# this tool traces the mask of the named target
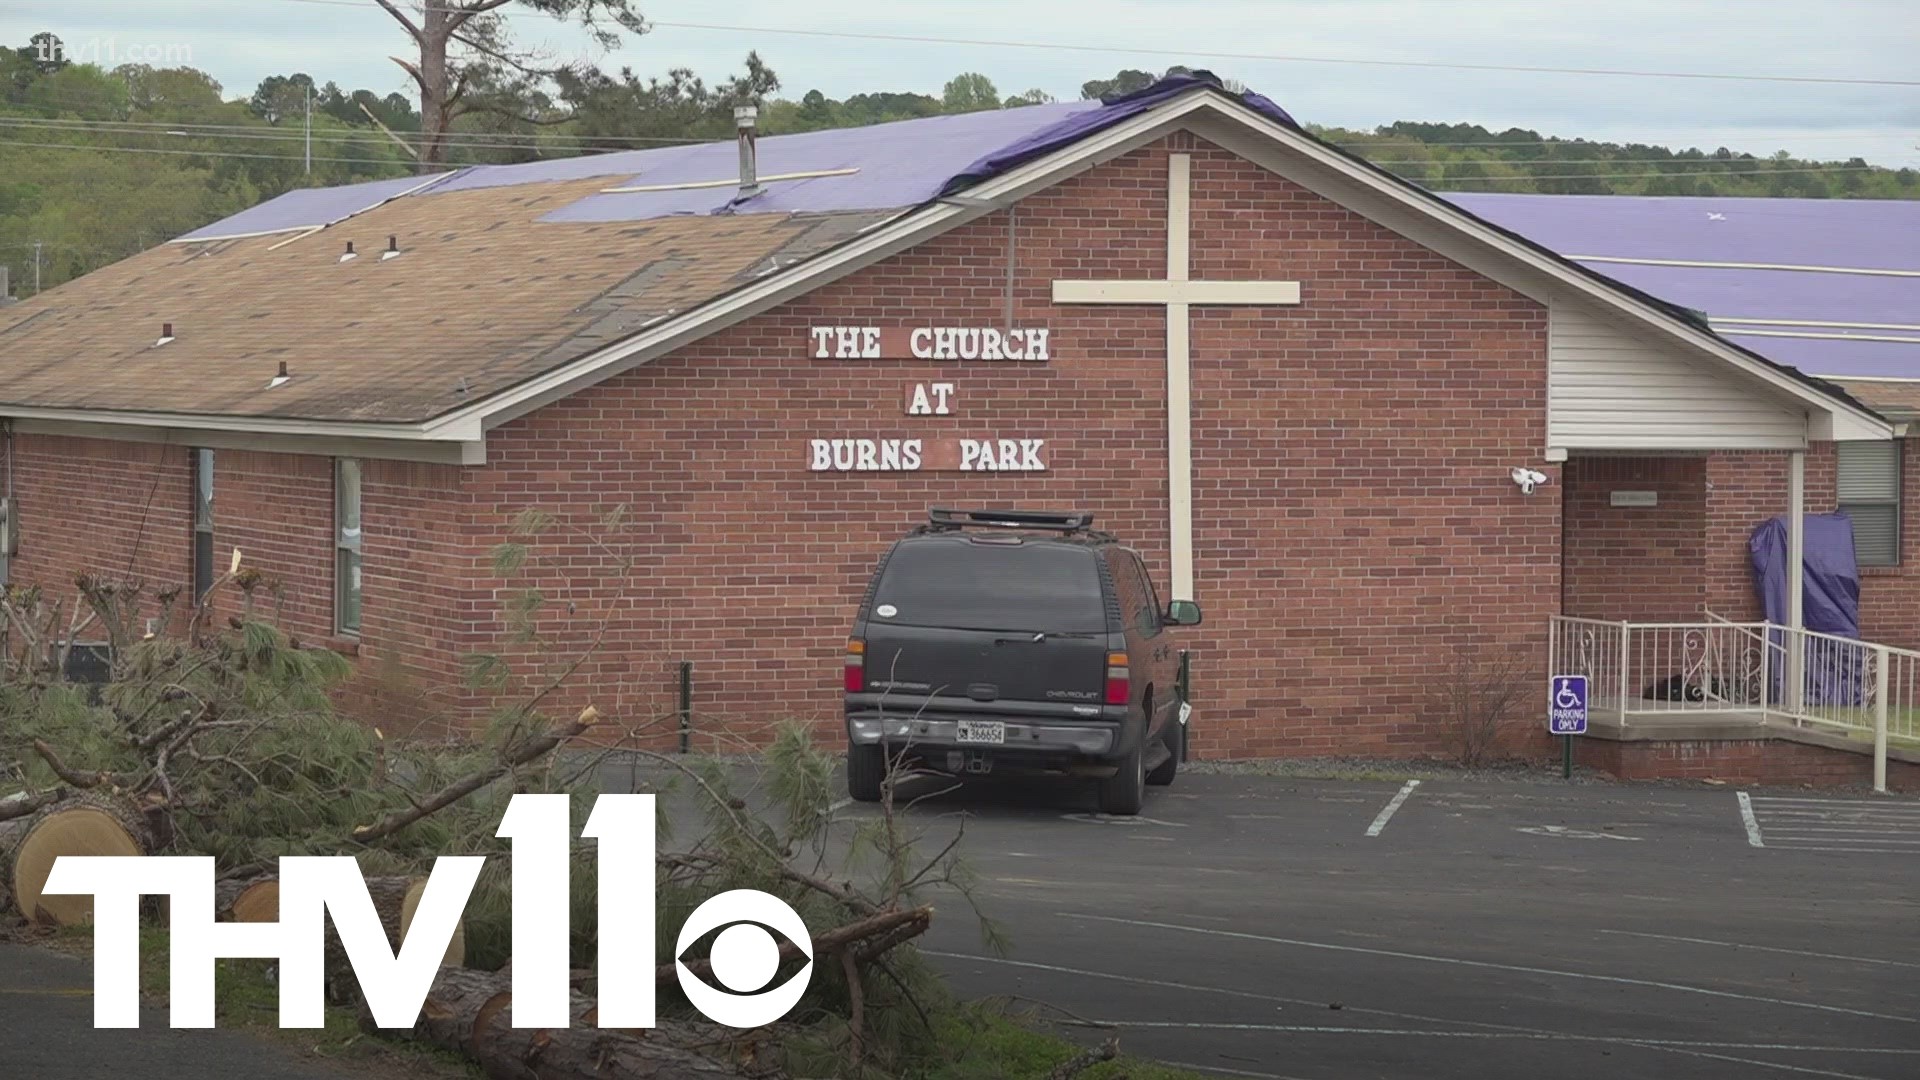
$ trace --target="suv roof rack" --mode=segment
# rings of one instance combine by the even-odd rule
[[[1070,534],[1090,531],[1094,518],[1089,512],[1066,513],[1013,510],[960,510],[945,508],[931,508],[928,513],[929,523],[924,529],[931,532],[956,530],[968,527],[1045,530]]]

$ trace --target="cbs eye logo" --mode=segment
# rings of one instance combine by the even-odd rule
[[[797,1004],[809,985],[814,965],[809,932],[799,915],[782,900],[757,890],[741,889],[717,894],[698,906],[683,924],[674,949],[676,973],[682,992],[699,1011],[718,1023],[738,1028],[760,1027],[780,1019]],[[768,928],[780,932],[807,957],[805,965],[780,987],[767,988],[780,963],[780,949]],[[713,987],[689,970],[685,958],[691,946],[714,929],[720,929],[710,948],[709,961],[714,978],[725,990]]]

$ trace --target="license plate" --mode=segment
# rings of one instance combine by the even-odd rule
[[[957,743],[982,744],[1005,744],[1005,726],[1003,722],[961,720],[956,722],[956,739]]]

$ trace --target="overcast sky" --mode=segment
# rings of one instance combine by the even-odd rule
[[[875,89],[934,92],[955,72],[982,71],[1006,94],[1038,87],[1062,99],[1078,98],[1081,82],[1127,67],[1205,66],[1269,95],[1303,121],[1362,128],[1402,119],[1530,127],[1547,134],[1767,152],[1780,149],[1820,159],[1859,155],[1882,165],[1920,165],[1920,88],[1438,70],[1207,56],[1207,52],[1486,64],[1920,80],[1920,0],[963,0],[635,0],[635,7],[659,23],[693,22],[758,28],[754,33],[663,25],[608,55],[544,16],[522,12],[511,19],[521,41],[547,43],[555,52],[652,75],[682,65],[717,80],[754,48],[781,76],[786,97],[817,88],[833,98]],[[263,76],[301,71],[348,88],[411,92],[389,56],[408,49],[404,33],[370,0],[0,0],[0,41],[18,45],[40,29],[59,33],[74,58],[99,62],[187,63],[212,73],[231,95],[247,93]],[[778,28],[1113,47],[1111,52],[803,37],[772,32]],[[1126,51],[1128,47],[1193,51],[1180,56]]]

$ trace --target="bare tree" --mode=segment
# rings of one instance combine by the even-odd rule
[[[1501,751],[1503,742],[1522,717],[1537,684],[1532,653],[1519,647],[1501,644],[1490,646],[1459,646],[1452,649],[1444,674],[1429,687],[1427,708],[1439,720],[1460,764],[1473,768],[1486,763]]]
[[[427,172],[445,163],[449,132],[458,116],[478,110],[498,111],[505,107],[502,95],[475,92],[485,87],[541,80],[556,73],[549,56],[514,46],[507,31],[503,10],[514,4],[565,21],[577,21],[606,49],[619,45],[622,31],[643,35],[648,28],[632,0],[415,0],[407,5],[395,0],[375,0],[412,38],[418,50],[418,61],[393,58],[412,78],[420,93],[422,142],[418,160],[419,171]],[[551,118],[518,116],[530,122],[558,122]]]

